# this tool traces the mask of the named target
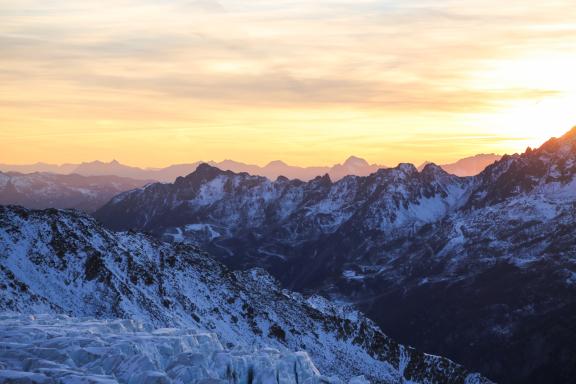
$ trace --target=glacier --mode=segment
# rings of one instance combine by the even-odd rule
[[[339,384],[344,382],[336,377],[323,377],[305,352],[288,352],[270,348],[224,348],[216,334],[192,328],[171,328],[155,329],[152,325],[128,319],[100,320],[89,318],[74,318],[63,315],[27,315],[3,312],[0,316],[0,383],[72,384],[87,383],[110,384],[114,383],[143,384],[194,383],[210,384],[227,383],[250,384]],[[353,377],[348,384],[363,384],[368,383],[364,377]]]

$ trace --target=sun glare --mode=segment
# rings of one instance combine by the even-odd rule
[[[497,87],[497,90],[511,90],[511,99],[503,101],[502,106],[491,113],[474,116],[483,128],[491,133],[508,139],[506,145],[520,151],[528,146],[535,147],[540,145],[551,137],[556,137],[560,136],[576,124],[576,79],[573,74],[576,63],[576,58],[564,55],[551,56],[547,57],[532,57],[521,59],[499,61],[490,66],[489,70],[478,74],[473,81],[474,88],[487,89]]]
[[[505,134],[516,138],[522,147],[529,146],[533,147],[538,146],[551,137],[556,137],[560,136],[576,124],[576,97],[564,97],[539,100],[533,103],[520,105],[504,111],[494,116],[494,125],[496,129]]]

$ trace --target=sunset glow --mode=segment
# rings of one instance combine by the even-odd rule
[[[350,155],[362,156],[373,163],[393,165],[399,162],[450,161],[478,153],[514,153],[539,144],[576,124],[576,7],[568,0],[505,2],[493,0],[408,0],[404,1],[340,0],[297,1],[179,0],[63,1],[3,0],[0,5],[0,163],[67,162],[116,159],[131,165],[148,166],[227,158],[259,164],[278,159],[297,165],[337,164]]]

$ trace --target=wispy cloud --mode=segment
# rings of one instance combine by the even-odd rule
[[[295,1],[275,0],[202,0],[190,1],[128,0],[78,1],[50,0],[4,0],[0,6],[0,81],[4,85],[0,95],[0,123],[7,122],[17,131],[53,129],[73,125],[77,131],[94,128],[103,119],[122,133],[128,127],[139,127],[152,138],[162,137],[162,128],[221,131],[223,136],[242,137],[255,126],[269,126],[281,138],[294,139],[286,133],[296,131],[304,137],[327,141],[321,149],[329,162],[349,152],[362,153],[341,143],[351,137],[345,131],[346,114],[357,116],[347,129],[373,143],[400,142],[408,133],[446,139],[467,129],[476,137],[501,133],[503,137],[523,137],[516,128],[507,127],[514,121],[497,117],[511,109],[543,100],[575,96],[576,86],[573,80],[560,81],[576,52],[576,10],[569,0],[506,2],[491,0],[408,0],[404,1],[342,0]],[[265,162],[267,139],[260,136],[242,157],[260,156]],[[498,142],[476,139],[478,151],[516,149]],[[287,155],[299,153],[293,162],[310,162],[319,148],[305,157],[288,142],[283,150]],[[21,138],[9,135],[0,146],[8,154],[8,147],[27,143]],[[367,154],[379,162],[392,162],[397,159],[373,150]],[[408,160],[419,160],[426,155],[401,145]],[[469,145],[453,150],[449,157],[471,150]],[[39,153],[22,154],[21,161]],[[331,129],[332,135],[318,134]],[[221,151],[213,145],[208,151]],[[378,137],[378,128],[386,133]]]

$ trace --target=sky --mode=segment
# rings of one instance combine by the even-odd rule
[[[313,0],[160,0],[0,0],[0,163],[59,163],[114,159],[136,166],[158,166],[202,160],[220,160],[228,158],[262,165],[277,158],[296,165],[321,165],[339,163],[352,154],[383,165],[430,160],[443,163],[479,153],[515,153],[563,133],[576,124],[576,8],[573,0]]]

